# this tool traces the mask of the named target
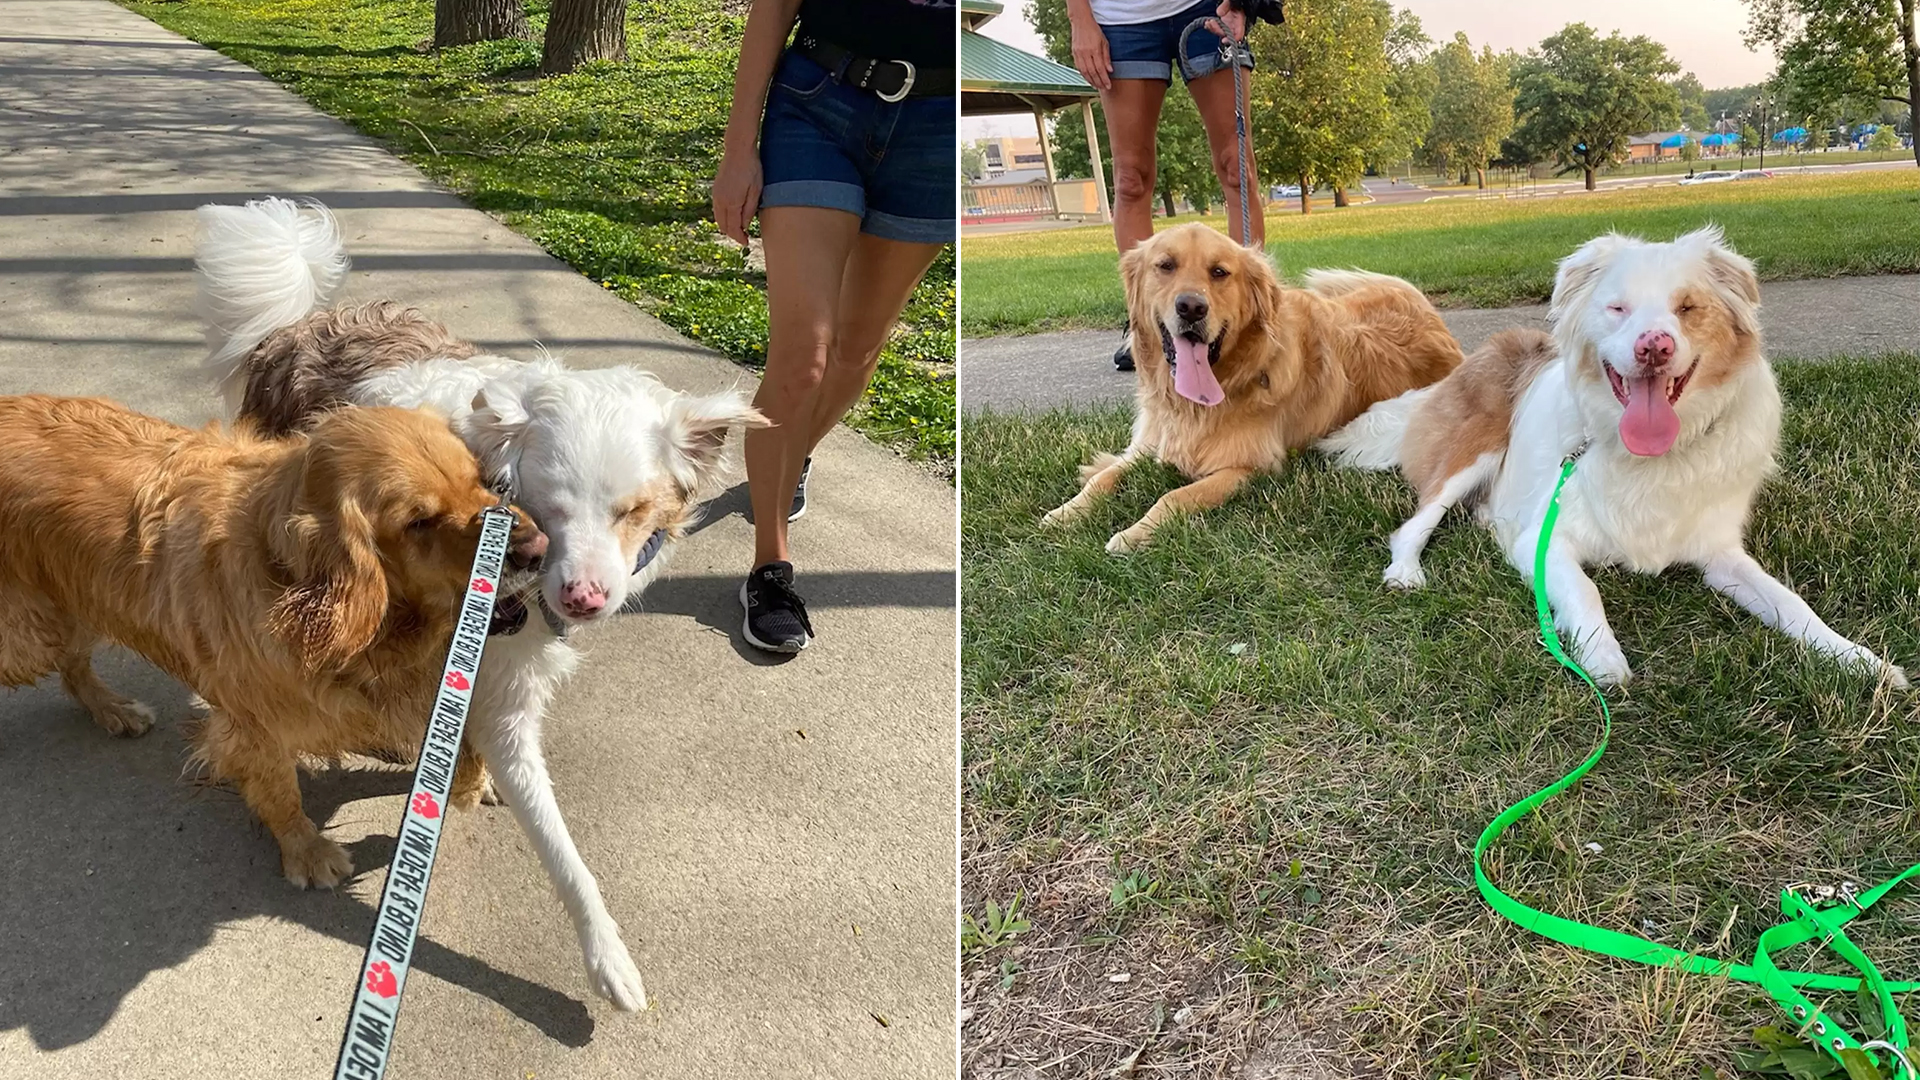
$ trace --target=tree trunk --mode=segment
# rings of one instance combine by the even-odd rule
[[[445,48],[498,39],[528,38],[530,34],[521,0],[435,0],[434,48]]]
[[[1312,188],[1308,179],[1303,176],[1300,180],[1300,198],[1301,212],[1304,216],[1310,213],[1310,204]]]
[[[1173,195],[1170,189],[1163,189],[1161,193],[1162,200],[1165,211],[1165,215],[1170,218],[1175,215],[1176,209]]]
[[[1483,165],[1476,167],[1477,181],[1477,186],[1479,190],[1485,190],[1487,187],[1485,166]]]
[[[1334,204],[1336,208],[1343,208],[1349,205],[1347,195],[1344,186],[1335,187]]]
[[[555,0],[545,36],[540,72],[544,75],[563,74],[572,71],[582,63],[604,60],[625,60],[627,55],[625,34],[626,0]]]
[[[1596,189],[1596,172],[1594,168],[1590,166],[1584,166],[1585,184],[1585,189],[1591,191]]]
[[[1914,135],[1914,153],[1916,165],[1920,167],[1920,40],[1915,40],[1920,31],[1916,26],[1916,0],[1899,0],[1900,32],[1908,84],[1909,126]]]

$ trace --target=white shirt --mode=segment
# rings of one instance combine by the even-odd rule
[[[1104,25],[1129,25],[1149,22],[1177,15],[1193,6],[1194,0],[1090,0],[1090,5],[1097,23]]]

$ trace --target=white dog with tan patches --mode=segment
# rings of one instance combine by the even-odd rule
[[[1663,244],[1610,234],[1591,241],[1559,265],[1550,311],[1555,333],[1504,331],[1441,383],[1381,403],[1320,444],[1343,465],[1401,469],[1421,496],[1419,510],[1394,534],[1387,583],[1407,589],[1425,584],[1419,553],[1449,507],[1471,500],[1514,566],[1530,582],[1545,509],[1565,457],[1579,454],[1579,465],[1562,493],[1560,515],[1548,549],[1545,586],[1559,632],[1573,643],[1577,660],[1602,684],[1620,684],[1632,673],[1585,566],[1614,565],[1653,575],[1679,563],[1698,566],[1707,583],[1771,626],[1824,654],[1886,675],[1897,688],[1908,685],[1901,670],[1828,627],[1800,597],[1761,567],[1745,550],[1743,533],[1760,485],[1772,471],[1783,406],[1761,347],[1758,285],[1751,263],[1726,246],[1718,228],[1704,228]]]

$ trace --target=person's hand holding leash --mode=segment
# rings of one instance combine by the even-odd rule
[[[1246,35],[1246,16],[1234,0],[1221,0],[1217,10],[1218,20],[1226,31],[1225,36],[1235,39],[1243,39]]]
[[[738,151],[730,147],[724,154],[712,185],[712,210],[720,232],[744,246],[748,245],[747,225],[757,213],[762,187],[762,168],[757,147],[748,147]]]
[[[1081,75],[1095,88],[1104,92],[1112,89],[1111,73],[1112,67],[1108,41],[1104,32],[1096,22],[1089,0],[1069,0],[1068,7],[1072,37],[1072,50],[1074,65]]]

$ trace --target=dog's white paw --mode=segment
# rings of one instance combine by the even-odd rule
[[[1116,556],[1124,556],[1132,554],[1145,546],[1147,541],[1145,537],[1137,537],[1131,534],[1133,530],[1125,530],[1113,535],[1104,547],[1109,554]]]
[[[1906,691],[1911,689],[1911,684],[1904,669],[1896,665],[1888,664],[1889,680],[1895,690]]]
[[[91,713],[97,724],[111,735],[130,738],[144,735],[152,728],[155,717],[151,709],[144,704],[130,699],[118,699],[103,703]]]
[[[1046,513],[1040,520],[1040,527],[1045,528],[1056,528],[1070,524],[1085,516],[1086,508],[1071,501]]]
[[[1598,685],[1609,687],[1616,687],[1624,684],[1632,677],[1632,671],[1623,652],[1617,643],[1612,641],[1598,642],[1589,641],[1577,650],[1576,656],[1580,664]]]
[[[609,926],[589,933],[583,945],[587,973],[595,991],[621,1011],[635,1012],[647,1009],[647,999],[641,976],[615,926]]]
[[[1397,561],[1389,565],[1383,575],[1383,582],[1393,588],[1404,590],[1412,590],[1424,587],[1427,582],[1427,576],[1419,562],[1404,563]]]
[[[489,806],[499,806],[506,805],[506,801],[496,788],[492,776],[488,774],[481,787],[479,797],[479,804]]]

